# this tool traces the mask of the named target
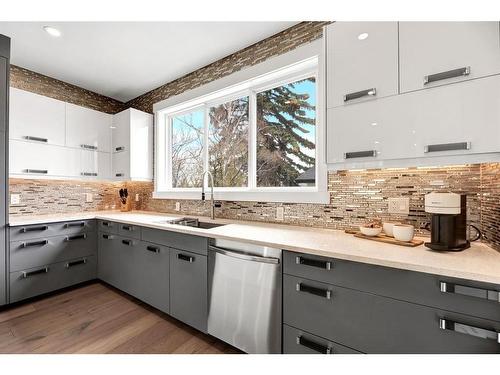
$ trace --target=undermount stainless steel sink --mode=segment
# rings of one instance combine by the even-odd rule
[[[186,226],[204,229],[210,229],[226,225],[227,224],[222,224],[206,222],[200,220],[195,218],[183,217],[185,218],[173,219],[159,221],[156,223],[166,224],[170,224]]]

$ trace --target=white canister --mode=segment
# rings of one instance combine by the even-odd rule
[[[383,225],[383,230],[386,235],[392,237],[394,237],[393,232],[393,227],[395,224],[399,224],[400,223],[392,222],[384,222]]]
[[[414,231],[415,229],[413,225],[403,224],[394,224],[393,227],[393,234],[395,239],[399,241],[409,242],[413,239],[414,235]]]

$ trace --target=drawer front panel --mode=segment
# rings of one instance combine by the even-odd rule
[[[95,232],[84,233],[61,236],[33,239],[22,241],[10,242],[10,270],[11,272],[45,265],[79,257],[94,255],[96,252],[96,243]]]
[[[25,226],[16,226],[10,227],[10,241],[16,241],[62,235],[77,234],[87,232],[91,232],[95,230],[95,220],[82,220],[80,221],[73,221],[54,223],[29,225]]]
[[[284,323],[366,353],[500,353],[500,344],[497,339],[477,337],[469,333],[475,331],[479,328],[489,332],[492,336],[500,330],[500,323],[492,321],[444,311],[340,287],[286,275],[283,280],[284,286]],[[440,328],[440,319],[445,319],[465,325],[470,328],[468,334]]]
[[[118,234],[125,237],[137,239],[141,239],[141,228],[140,226],[128,224],[118,223]]]
[[[499,296],[500,286],[463,280],[411,271],[347,261],[291,252],[286,251],[284,255],[284,273],[305,278],[372,293],[411,302],[479,317],[496,321],[500,321],[500,307]],[[443,287],[442,283],[446,283],[447,288]]]
[[[116,234],[118,234],[118,230],[119,224],[115,222],[104,220],[98,220],[97,222],[98,230],[104,232]]]
[[[283,354],[360,354],[360,352],[342,345],[295,328],[287,325],[283,325]]]
[[[203,237],[196,236],[173,232],[164,230],[160,230],[148,228],[142,228],[142,240],[163,245],[173,248],[189,251],[204,255],[207,255],[208,250],[208,239]]]
[[[91,257],[77,258],[69,261],[52,264],[42,267],[28,269],[21,271],[12,272],[10,275],[10,302],[13,303],[28,298],[36,296],[96,278],[96,256],[89,256]]]

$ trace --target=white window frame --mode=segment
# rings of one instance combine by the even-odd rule
[[[201,199],[201,188],[171,188],[172,177],[171,172],[171,151],[169,146],[171,138],[171,121],[165,126],[168,118],[184,114],[202,108],[205,114],[204,143],[203,156],[205,171],[208,167],[208,107],[249,95],[249,116],[248,139],[249,152],[248,167],[248,187],[232,187],[214,188],[214,199],[223,200],[258,201],[301,203],[329,203],[329,195],[327,188],[327,171],[325,157],[325,113],[323,41],[319,40],[223,78],[155,104],[153,108],[155,113],[155,173],[153,199]],[[316,101],[315,156],[316,178],[314,187],[256,187],[256,146],[255,110],[257,93],[311,76],[316,77]],[[208,194],[210,193],[208,176],[205,176],[204,185]]]

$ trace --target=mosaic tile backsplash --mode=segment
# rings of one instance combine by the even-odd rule
[[[419,234],[428,234],[424,227],[431,216],[424,212],[424,194],[436,190],[462,193],[467,195],[467,221],[481,229],[484,240],[500,252],[500,163],[490,163],[436,168],[412,168],[330,172],[328,178],[328,189],[331,201],[327,204],[295,204],[260,202],[221,201],[215,215],[220,218],[277,223],[335,229],[345,229],[357,226],[376,217],[386,220],[395,220],[415,225]],[[11,215],[40,214],[101,210],[119,208],[118,190],[125,185],[129,190],[129,196],[139,195],[139,202],[132,201],[132,209],[189,215],[209,216],[209,203],[198,200],[181,200],[181,212],[175,212],[175,200],[161,200],[152,198],[153,184],[142,182],[111,183],[10,179],[10,192],[21,194],[21,204],[9,207]],[[396,215],[388,214],[388,197],[403,197],[410,198],[410,215]],[[284,221],[276,221],[275,216],[277,206],[284,206]],[[92,203],[85,203],[85,195],[88,191],[93,194],[94,199]]]

